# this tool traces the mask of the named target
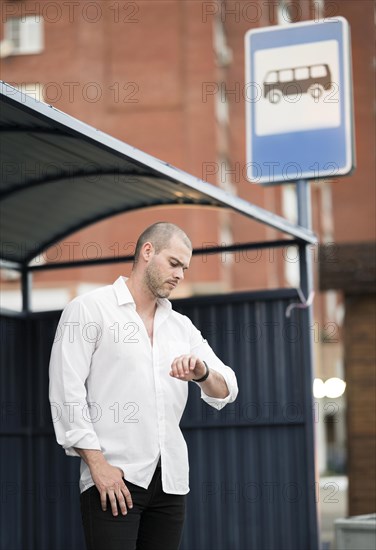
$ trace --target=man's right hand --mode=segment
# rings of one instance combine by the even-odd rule
[[[92,466],[90,470],[93,480],[100,494],[101,505],[104,512],[107,508],[107,495],[110,502],[113,516],[118,516],[118,504],[123,515],[127,514],[127,507],[132,509],[133,505],[131,495],[123,480],[123,473],[121,469],[111,465],[106,461]]]
[[[107,511],[107,497],[109,499],[113,515],[118,516],[118,504],[123,515],[127,514],[127,507],[132,509],[133,505],[131,495],[123,480],[123,471],[118,467],[113,466],[107,462],[103,454],[100,450],[91,450],[78,448],[74,448],[83,459],[89,467],[92,478],[100,494],[101,506],[103,511]]]

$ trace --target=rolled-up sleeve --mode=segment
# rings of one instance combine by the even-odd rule
[[[238,394],[238,386],[236,376],[233,370],[219,359],[208,343],[203,337],[200,331],[189,321],[190,325],[190,331],[191,353],[207,363],[208,367],[222,375],[226,383],[229,393],[225,398],[217,398],[206,395],[201,386],[201,398],[207,403],[218,410],[222,409],[225,405],[234,401]]]
[[[66,454],[70,456],[79,456],[73,447],[98,450],[102,449],[91,421],[90,410],[87,400],[87,393],[85,383],[90,371],[91,358],[95,349],[95,342],[88,335],[86,328],[92,320],[84,304],[76,299],[66,306],[60,318],[51,352],[49,371],[49,397],[53,423],[57,441],[65,450]]]

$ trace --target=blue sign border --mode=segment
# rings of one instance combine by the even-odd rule
[[[309,21],[282,26],[276,26],[250,30],[245,35],[246,84],[255,83],[255,53],[260,50],[331,40],[337,40],[339,47],[339,78],[338,89],[340,100],[341,113],[340,117],[341,123],[340,127],[282,133],[258,137],[255,132],[255,101],[246,96],[247,164],[247,178],[254,183],[270,185],[304,178],[308,179],[339,176],[352,172],[355,163],[353,127],[352,90],[350,43],[349,23],[342,16],[322,22]]]

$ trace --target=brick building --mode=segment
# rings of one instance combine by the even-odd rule
[[[373,40],[374,32],[373,3],[367,0],[317,1],[259,1],[143,0],[118,2],[77,0],[61,1],[3,0],[1,4],[2,22],[0,29],[2,43],[1,78],[61,110],[155,156],[265,208],[292,219],[296,216],[293,187],[289,185],[266,188],[251,184],[244,178],[245,154],[244,33],[251,28],[341,15],[347,18],[351,26],[352,40],[357,168],[352,176],[312,183],[313,228],[322,243],[336,243],[335,250],[340,253],[341,245],[369,243],[375,241],[375,136]],[[137,236],[147,224],[164,219],[180,224],[192,238],[195,247],[211,244],[271,240],[278,237],[275,231],[230,213],[184,207],[180,209],[156,209],[147,214],[140,212],[117,216],[76,233],[42,255],[37,262],[132,254]],[[281,250],[273,252],[265,251],[194,259],[188,277],[179,290],[180,294],[202,293],[297,285],[297,271],[293,251]],[[39,273],[34,279],[36,308],[60,307],[76,294],[96,285],[112,282],[119,275],[119,265]],[[338,339],[328,345],[320,335],[316,352],[317,372],[325,378],[342,372],[343,352],[341,342],[345,302],[337,290],[344,288],[337,281],[336,286],[322,279],[321,288],[330,292],[315,295],[315,314],[320,334],[334,324]],[[12,292],[19,284],[3,271],[2,285],[10,303],[15,303]],[[372,428],[370,424],[362,444],[372,438]],[[363,386],[369,379],[369,370],[364,370]],[[315,269],[319,267],[318,253],[315,249]],[[367,314],[373,325],[374,319],[367,305]],[[372,405],[371,395],[367,407]]]
[[[15,33],[20,44],[28,26],[28,38],[37,48],[28,53],[26,48],[10,49],[2,59],[2,79],[15,84],[57,108],[155,156],[233,192],[265,208],[293,218],[295,206],[290,186],[266,188],[251,184],[244,178],[245,152],[244,34],[248,29],[279,23],[340,15],[347,17],[351,25],[354,63],[355,112],[358,167],[354,175],[329,182],[313,184],[314,229],[322,241],[349,242],[369,241],[374,238],[374,212],[373,117],[372,47],[369,38],[373,33],[372,8],[369,2],[309,2],[244,2],[159,1],[121,2],[96,1],[38,2],[27,0],[9,0],[2,3],[2,37],[7,44]],[[194,244],[240,242],[276,238],[275,231],[228,214],[209,211],[204,217],[199,211],[183,209],[177,212],[159,210],[146,218],[142,213],[117,217],[82,231],[44,255],[43,260],[104,256],[131,252],[137,234],[148,223],[164,217],[182,224],[192,237]],[[284,286],[294,283],[294,256],[281,251],[272,255],[259,252],[208,259],[204,270],[197,259],[182,292],[212,292],[217,290]],[[104,267],[99,270],[83,269],[48,275],[48,281],[83,281],[99,283],[114,279],[119,267]],[[20,29],[13,23],[20,17]],[[46,283],[45,276],[40,275],[40,282]]]

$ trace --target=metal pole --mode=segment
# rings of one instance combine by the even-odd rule
[[[27,267],[23,267],[21,271],[21,281],[22,303],[22,312],[29,312],[30,310],[31,301],[32,279],[32,274]]]
[[[267,248],[275,248],[291,246],[298,246],[301,241],[296,239],[283,239],[283,240],[260,242],[241,243],[232,245],[210,246],[202,248],[195,248],[192,252],[193,256],[202,255],[230,253],[239,251],[250,250],[257,250]],[[130,263],[134,261],[134,255],[110,257],[61,262],[55,262],[38,265],[28,266],[30,272],[71,268],[120,263]],[[22,268],[12,267],[12,269],[17,269],[22,270]]]
[[[314,368],[312,331],[313,321],[313,309],[311,305],[301,310],[303,345],[303,357],[305,374],[304,379],[305,383],[306,407],[305,413],[306,423],[307,472],[310,489],[308,503],[310,510],[309,517],[316,519],[310,525],[310,539],[313,550],[320,548],[320,540],[318,524],[318,517],[316,477],[316,454],[313,391]],[[312,229],[312,215],[310,182],[306,180],[300,180],[296,181],[297,199],[298,223],[308,229]],[[301,243],[299,249],[300,287],[307,301],[313,289],[313,274],[312,255],[309,245]]]
[[[312,220],[311,193],[310,184],[308,180],[297,180],[297,201],[298,223],[304,227],[311,230],[312,228]],[[300,259],[300,286],[307,300],[309,294],[313,289],[313,274],[311,256],[307,246],[301,246],[301,250],[304,250],[305,252]]]

